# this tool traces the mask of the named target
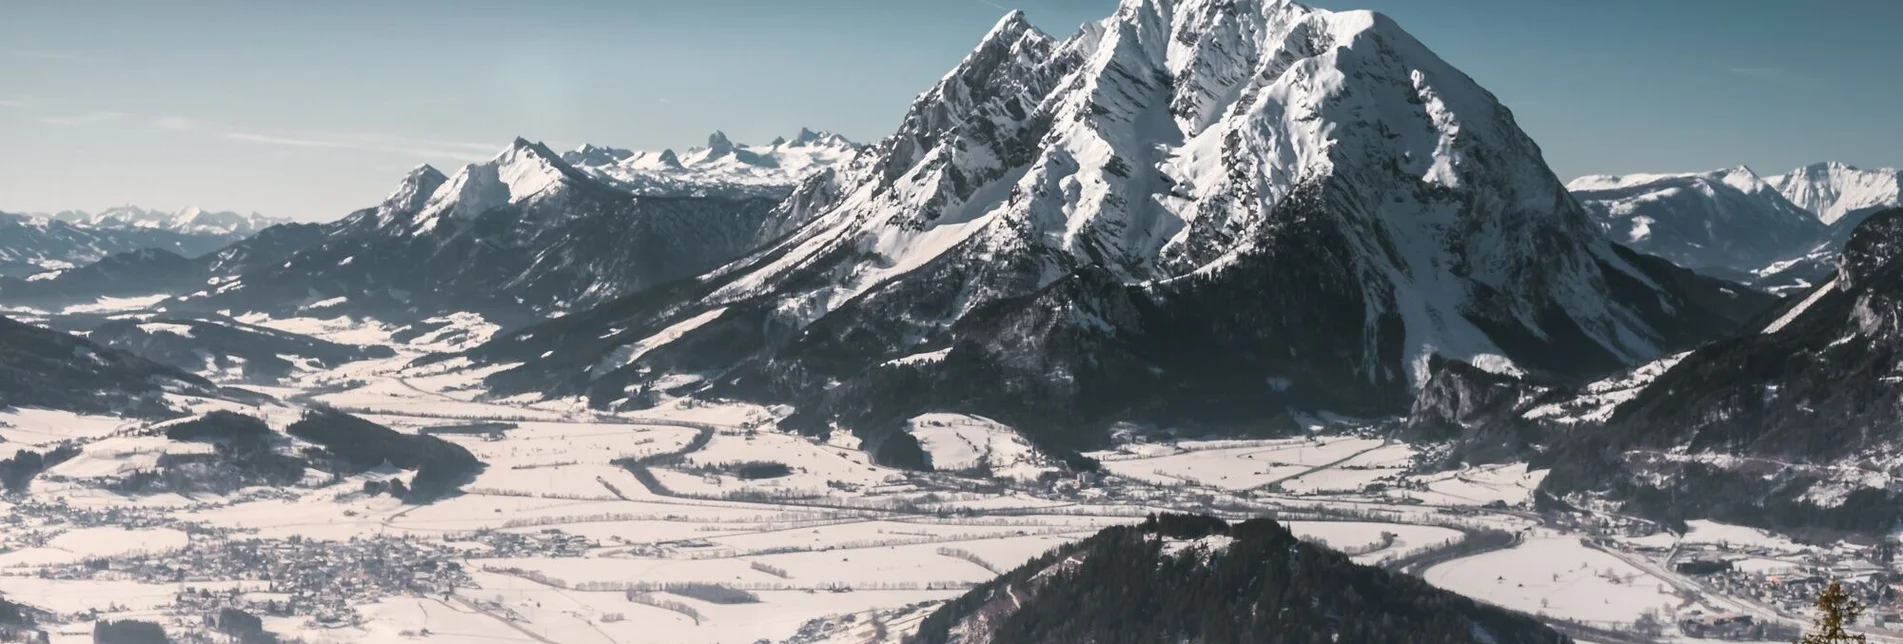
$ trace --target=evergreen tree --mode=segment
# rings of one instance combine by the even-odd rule
[[[1864,612],[1864,607],[1848,595],[1839,582],[1833,580],[1817,597],[1815,604],[1818,614],[1814,619],[1812,631],[1801,639],[1797,644],[1840,644],[1852,642],[1862,644],[1867,641],[1864,634],[1849,634],[1845,629],[1846,625],[1854,622]]]

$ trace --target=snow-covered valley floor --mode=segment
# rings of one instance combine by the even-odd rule
[[[938,603],[1052,548],[1159,510],[1210,512],[1233,518],[1276,515],[1303,537],[1345,551],[1360,563],[1403,569],[1434,584],[1508,607],[1613,632],[1649,616],[1671,623],[1700,614],[1745,611],[1765,620],[1798,620],[1763,598],[1738,598],[1671,571],[1693,551],[1734,554],[1761,575],[1857,570],[1856,551],[1800,545],[1717,524],[1699,525],[1682,540],[1636,520],[1592,515],[1561,526],[1526,509],[1542,473],[1514,464],[1424,474],[1413,467],[1417,448],[1377,437],[1321,435],[1280,439],[1133,443],[1092,455],[1104,463],[1101,475],[1064,475],[1007,427],[976,417],[934,414],[914,419],[912,430],[947,472],[919,473],[873,465],[848,434],[815,439],[777,430],[775,420],[791,410],[678,400],[641,412],[605,414],[571,401],[490,400],[476,386],[484,372],[455,365],[408,367],[426,348],[410,346],[398,356],[303,373],[292,382],[255,389],[285,402],[250,405],[204,399],[178,401],[196,411],[229,410],[259,417],[280,431],[315,402],[409,433],[426,432],[462,446],[487,465],[455,495],[419,506],[365,490],[409,473],[386,467],[339,479],[310,473],[296,485],[246,488],[222,494],[128,493],[110,484],[166,461],[214,451],[208,444],[169,440],[150,423],[30,409],[0,410],[0,435],[19,450],[75,445],[80,454],[45,470],[26,491],[0,500],[10,519],[0,530],[0,595],[43,611],[54,641],[90,641],[94,619],[147,619],[176,632],[208,632],[205,617],[219,606],[245,606],[272,632],[310,642],[730,642],[897,641]],[[260,320],[305,333],[376,340],[381,332],[338,322]],[[1512,536],[1484,549],[1448,555],[1462,541],[1485,532]]]

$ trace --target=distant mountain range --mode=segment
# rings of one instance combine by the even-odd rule
[[[796,137],[761,146],[738,145],[717,132],[706,148],[648,153],[589,145],[559,156],[541,145],[518,139],[489,162],[468,165],[451,177],[425,164],[408,174],[384,203],[327,224],[274,224],[269,218],[197,211],[166,213],[130,208],[20,218],[22,229],[65,232],[79,240],[56,261],[26,255],[14,281],[0,280],[0,300],[46,305],[133,294],[180,295],[169,307],[180,310],[291,313],[324,300],[334,312],[368,313],[395,320],[467,309],[518,322],[580,308],[712,268],[787,232],[804,215],[796,205],[775,209],[808,178],[824,175],[856,155],[860,147],[837,135],[802,129]],[[216,242],[202,245],[148,243],[146,237],[171,235],[194,240],[216,232]],[[22,248],[50,249],[57,243],[23,238]]]
[[[1680,174],[1595,175],[1575,179],[1566,186],[1615,240],[1637,250],[1657,255],[1685,267],[1744,277],[1770,264],[1815,246],[1827,227],[1816,215],[1794,204],[1748,168],[1740,166],[1706,173]]]
[[[782,197],[803,178],[847,162],[863,148],[840,135],[801,129],[793,139],[778,138],[763,147],[733,143],[722,131],[710,135],[706,146],[689,149],[684,155],[671,150],[645,152],[587,145],[561,155],[564,161],[602,181],[640,195],[752,197]]]
[[[780,229],[776,197],[637,194],[573,166],[541,144],[518,139],[492,160],[463,167],[452,177],[425,165],[410,173],[385,202],[326,225],[320,239],[270,264],[247,271],[215,286],[183,294],[174,304],[179,308],[286,313],[317,301],[331,301],[333,311],[371,314],[393,320],[421,319],[456,310],[476,311],[503,320],[527,320],[578,309],[711,269],[772,239]]]
[[[161,230],[185,234],[221,236],[247,236],[274,225],[288,222],[288,220],[268,217],[255,213],[247,214],[207,211],[194,206],[173,212],[147,209],[134,206],[121,206],[93,213],[75,210],[64,211],[48,215],[34,215],[39,218],[61,221],[78,227],[102,230]]]
[[[70,215],[71,222],[56,216],[0,213],[0,276],[24,278],[31,275],[88,264],[115,254],[154,249],[188,257],[204,255],[243,239],[255,231],[232,232],[218,226],[162,225],[149,220],[138,226],[116,216],[100,220],[90,216]]]
[[[111,296],[131,296],[187,292],[228,282],[244,272],[281,262],[292,253],[321,238],[324,228],[317,224],[296,223],[276,225],[215,250],[190,256],[162,248],[148,247],[116,253],[77,267],[41,271],[24,277],[0,276],[0,301],[39,306],[53,306]]]
[[[1862,170],[1835,162],[1815,164],[1765,179],[1744,166],[1704,173],[1611,175],[1578,177],[1567,186],[1615,241],[1672,260],[1679,265],[1747,283],[1776,292],[1790,292],[1814,285],[1830,272],[1851,230],[1869,213],[1903,204],[1903,192],[1895,169]]]

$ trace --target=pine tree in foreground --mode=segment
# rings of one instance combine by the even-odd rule
[[[1854,622],[1864,611],[1864,607],[1848,595],[1839,582],[1833,580],[1819,595],[1814,604],[1818,613],[1814,620],[1811,632],[1803,636],[1797,644],[1839,644],[1853,642],[1861,644],[1867,642],[1865,634],[1849,634],[1844,627]]]

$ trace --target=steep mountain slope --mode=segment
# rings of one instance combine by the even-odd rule
[[[1554,471],[1545,484],[1555,494],[1600,493],[1632,510],[1782,527],[1809,526],[1887,533],[1903,518],[1898,501],[1903,484],[1903,373],[1897,366],[1903,362],[1903,209],[1871,214],[1851,235],[1834,277],[1761,320],[1759,331],[1716,342],[1664,364],[1617,395],[1602,431],[1578,431],[1555,452]]]
[[[1213,517],[1163,515],[1138,526],[1116,526],[1040,557],[944,605],[922,623],[919,632],[905,641],[917,644],[1002,644],[1014,642],[1291,642],[1431,642],[1556,643],[1570,640],[1525,615],[1485,605],[1414,579],[1355,564],[1344,555],[1302,542],[1274,520],[1258,519],[1231,525]]]
[[[1815,214],[1826,224],[1834,224],[1846,218],[1903,205],[1903,171],[1893,168],[1863,170],[1838,162],[1823,162],[1795,169],[1782,176],[1769,178],[1768,182],[1795,204]]]
[[[274,225],[289,223],[288,220],[273,218],[256,213],[246,215],[233,212],[207,211],[194,206],[175,212],[146,209],[134,206],[121,206],[94,213],[74,210],[61,212],[46,216],[78,227],[102,230],[163,230],[182,234],[242,238]]]
[[[836,134],[802,129],[793,140],[777,139],[765,147],[733,143],[722,131],[710,135],[707,146],[688,150],[684,155],[673,151],[647,152],[586,145],[562,155],[563,160],[598,179],[637,194],[673,196],[783,197],[805,178],[844,164],[860,151],[860,146]]]
[[[40,407],[86,413],[110,413],[132,415],[159,415],[171,413],[162,396],[168,392],[207,396],[217,395],[217,389],[204,379],[120,350],[104,347],[80,337],[0,318],[0,407]]]
[[[1726,276],[1748,276],[1766,266],[1808,250],[1820,242],[1826,226],[1814,215],[1796,205],[1746,167],[1739,167],[1705,173],[1660,175],[1590,176],[1575,179],[1566,186],[1615,241],[1686,267]]]
[[[318,301],[333,301],[331,309],[377,314],[395,320],[434,316],[451,310],[524,318],[585,306],[707,270],[762,244],[776,229],[768,223],[775,202],[768,199],[704,197],[640,196],[604,184],[566,163],[542,145],[519,139],[491,161],[467,166],[450,178],[425,165],[410,174],[382,205],[356,212],[328,228],[323,238],[276,263],[249,270],[206,291],[179,298],[177,306],[239,311],[286,311]]]
[[[774,245],[702,277],[499,338],[472,354],[479,359],[520,365],[489,378],[497,390],[587,394],[604,406],[636,400],[662,376],[707,378],[715,393],[797,402],[816,428],[837,419],[869,436],[879,453],[902,421],[925,411],[969,412],[1035,431],[1045,445],[1094,444],[1110,423],[1130,421],[1221,431],[1283,429],[1312,412],[1375,417],[1405,412],[1433,356],[1573,378],[1635,364],[1726,330],[1764,303],[1751,294],[1610,244],[1542,162],[1539,151],[1495,98],[1378,13],[1321,11],[1285,2],[1125,1],[1111,17],[1059,42],[1014,13],[1000,22],[968,57],[914,103],[897,133],[795,193],[813,220]]]

